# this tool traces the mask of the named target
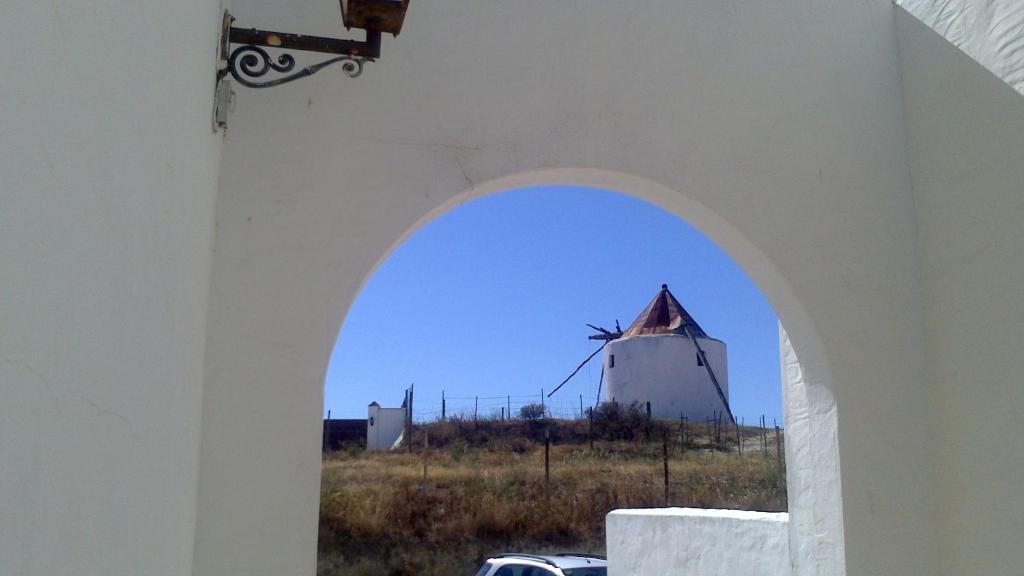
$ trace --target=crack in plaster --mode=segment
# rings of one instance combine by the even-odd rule
[[[124,415],[114,410],[104,407],[88,396],[79,388],[67,387],[67,394],[62,395],[56,391],[50,379],[28,362],[0,356],[0,361],[6,364],[23,370],[35,378],[45,389],[52,400],[55,409],[59,409],[62,400],[68,396],[77,399],[79,403],[88,406],[99,416],[110,417],[120,422],[124,425],[132,439],[142,445],[141,439],[133,423]]]

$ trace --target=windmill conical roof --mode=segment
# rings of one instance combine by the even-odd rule
[[[667,285],[663,284],[660,291],[628,328],[623,332],[622,339],[640,335],[685,334],[687,327],[695,338],[709,338],[695,320],[683,307],[668,289]]]

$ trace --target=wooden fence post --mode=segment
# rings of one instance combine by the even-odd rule
[[[427,479],[428,450],[429,446],[429,430],[426,428],[424,428],[423,453],[422,457],[423,471],[423,480],[426,481]]]
[[[719,427],[719,415],[718,411],[713,411],[712,422],[714,439],[716,446],[720,444]]]
[[[782,446],[781,433],[780,429],[776,421],[775,425],[776,447],[777,465],[780,477],[783,471]]]
[[[653,429],[651,401],[647,401],[646,404],[647,428],[646,435],[647,441],[650,443]]]
[[[545,429],[545,452],[544,456],[545,460],[545,491],[547,492],[549,488],[550,480],[549,454],[550,450],[550,433],[549,429]]]
[[[667,430],[663,436],[662,454],[663,458],[664,488],[664,504],[666,508],[669,506],[669,472],[668,449],[668,433]]]
[[[413,453],[412,440],[412,423],[411,400],[411,395],[410,390],[407,389],[405,395],[405,403],[406,408],[405,423],[405,442],[408,448],[409,453]]]
[[[762,415],[761,420],[761,429],[762,439],[763,453],[766,458],[770,455],[768,453],[767,440],[767,436],[766,419],[764,415]]]
[[[591,450],[593,450],[594,446],[593,424],[594,420],[594,408],[590,408],[588,413],[589,417],[588,433],[589,445]]]
[[[745,428],[745,418],[741,418],[741,425],[740,423],[741,429]],[[741,451],[742,449],[742,442],[744,439],[742,432],[741,434]]]

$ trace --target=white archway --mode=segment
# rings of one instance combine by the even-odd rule
[[[724,219],[692,197],[672,190],[651,180],[611,171],[582,168],[540,170],[515,174],[485,182],[455,195],[428,212],[403,231],[376,260],[348,302],[349,307],[369,279],[400,245],[433,220],[464,204],[491,194],[538,186],[568,185],[607,190],[637,198],[663,209],[695,227],[719,246],[747,273],[773,306],[779,318],[780,355],[786,428],[787,487],[789,496],[791,558],[795,576],[807,574],[834,576],[845,574],[842,514],[842,498],[837,437],[837,409],[829,387],[828,363],[813,325],[781,274],[762,252]],[[339,334],[344,319],[342,315],[334,333]]]
[[[453,196],[416,220],[401,233],[374,262],[349,300],[346,312],[367,282],[396,249],[425,226],[442,215],[464,204],[491,194],[541,186],[566,185],[606,190],[637,198],[663,209],[695,227],[719,246],[747,273],[773,306],[779,318],[780,355],[786,428],[787,487],[789,496],[791,558],[795,576],[807,574],[834,576],[845,574],[842,514],[842,498],[837,437],[837,409],[829,387],[828,363],[814,327],[784,278],[763,253],[723,218],[690,196],[677,192],[650,180],[607,170],[582,169],[550,169],[519,173],[488,181]],[[338,334],[344,321],[342,314],[333,333]],[[323,368],[325,374],[333,341]]]

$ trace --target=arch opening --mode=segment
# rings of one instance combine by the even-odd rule
[[[589,171],[550,171],[520,175],[483,185],[450,200],[416,222],[388,250],[373,267],[373,271],[364,278],[360,298],[371,289],[379,274],[387,272],[385,264],[399,247],[440,218],[469,201],[502,193],[513,194],[544,183],[550,189],[568,185],[585,186],[598,193],[623,195],[641,200],[653,209],[662,210],[703,237],[725,255],[773,306],[780,320],[775,341],[776,360],[781,356],[781,383],[776,375],[774,391],[785,390],[787,401],[784,419],[795,420],[801,446],[790,446],[791,429],[787,425],[786,459],[803,463],[820,457],[821,450],[832,451],[833,460],[800,468],[795,482],[790,473],[785,476],[789,489],[798,491],[798,509],[792,511],[799,520],[791,523],[789,548],[793,573],[802,573],[801,566],[821,562],[823,555],[832,554],[835,566],[842,566],[841,513],[841,496],[838,491],[838,458],[834,433],[836,412],[827,385],[827,369],[813,330],[782,278],[767,259],[728,224],[699,203],[651,182],[615,174]],[[516,394],[516,407],[512,406],[512,393],[505,394],[504,402],[494,402],[502,397],[492,393],[484,398],[489,402],[481,411],[480,394],[470,395],[463,391],[449,396],[446,390],[443,402],[430,402],[429,409],[417,411],[416,406],[423,406],[424,386],[421,382],[419,394],[413,393],[412,417],[403,415],[415,424],[421,424],[432,418],[469,420],[469,406],[456,404],[473,398],[473,422],[485,417],[510,418],[526,415],[520,410],[533,403],[523,399],[534,394]],[[809,540],[815,524],[821,525],[822,501],[828,500],[828,514],[840,532],[839,541],[830,543],[837,550],[823,551],[818,544]],[[585,419],[598,404],[591,373],[587,402],[580,398],[578,411],[556,403],[558,415],[576,415]],[[809,437],[821,434],[823,425],[832,430],[830,441],[812,443]],[[551,400],[544,400],[547,390],[538,390],[537,397],[548,415],[553,415]],[[413,431],[411,446],[420,454],[419,443],[430,439]],[[359,322],[358,309],[350,307],[346,327],[352,322]],[[394,389],[405,402],[410,400],[403,389],[407,382],[403,381]],[[329,387],[324,410],[336,410]],[[809,364],[796,361],[797,347],[793,342],[799,342],[801,360],[808,355],[812,360]],[[328,383],[336,366],[336,350],[328,374]],[[828,482],[819,482],[823,467],[830,476]],[[615,359],[609,355],[604,362],[606,370]],[[329,504],[331,495],[325,487],[324,504]],[[697,355],[694,364],[698,367],[704,366]],[[831,407],[823,413],[819,408],[826,403]],[[783,418],[780,404],[778,418],[780,425]],[[418,377],[399,379],[415,382]],[[634,297],[633,313],[639,304]],[[417,430],[403,424],[403,430]],[[738,415],[745,423],[747,415]],[[789,331],[781,330],[783,322]],[[713,423],[708,429],[717,430]]]

